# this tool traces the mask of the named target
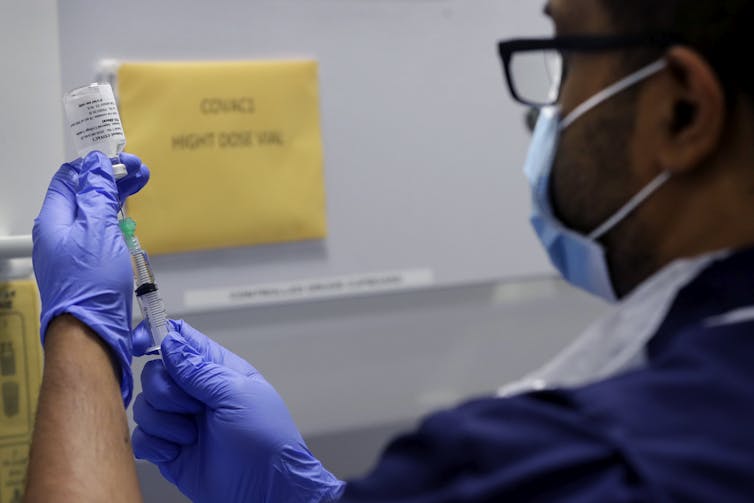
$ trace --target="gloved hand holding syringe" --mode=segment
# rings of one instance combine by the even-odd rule
[[[128,175],[125,166],[120,163],[119,155],[124,149],[126,141],[112,88],[109,84],[93,84],[71,91],[64,96],[64,101],[67,123],[72,133],[78,155],[84,158],[90,151],[99,150],[113,161],[113,171],[117,181]],[[119,223],[126,244],[131,255],[135,281],[135,291],[142,315],[151,330],[153,342],[148,351],[158,351],[161,343],[168,332],[168,320],[163,301],[158,290],[147,254],[141,247],[135,234],[136,223],[125,215],[125,211],[122,207],[119,216]]]

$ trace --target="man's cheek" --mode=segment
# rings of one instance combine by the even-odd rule
[[[570,223],[569,213],[566,202],[569,191],[566,180],[568,179],[567,173],[570,162],[568,162],[566,149],[561,144],[553,164],[550,184],[549,189],[549,196],[553,211],[555,215],[561,222],[570,227]]]
[[[550,188],[550,196],[555,213],[559,220],[568,227],[586,235],[600,224],[600,195],[596,189],[599,185],[599,178],[598,167],[601,163],[595,156],[589,145],[588,136],[580,126],[576,125],[571,129],[567,130],[562,136],[559,149],[553,167],[552,180]]]
[[[553,165],[549,190],[550,200],[554,211],[559,220],[570,227],[574,224],[573,219],[574,216],[573,205],[576,195],[573,180],[580,175],[576,168],[577,162],[573,159],[574,151],[571,144],[572,135],[562,135]]]

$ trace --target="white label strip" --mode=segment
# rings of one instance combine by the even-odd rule
[[[185,308],[198,310],[216,308],[266,305],[312,300],[328,299],[371,294],[404,291],[432,286],[435,282],[434,272],[429,269],[415,269],[392,272],[373,273],[327,278],[223,288],[217,289],[189,290],[184,293]]]

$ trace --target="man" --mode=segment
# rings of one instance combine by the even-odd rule
[[[754,343],[754,170],[754,75],[742,56],[754,18],[754,4],[745,0],[550,0],[546,10],[556,24],[556,39],[508,41],[499,45],[512,95],[522,103],[542,107],[525,171],[532,185],[534,226],[555,265],[569,282],[609,300],[622,299],[615,313],[589,330],[582,341],[529,380],[507,391],[513,397],[481,399],[427,418],[416,431],[392,442],[371,474],[346,485],[334,478],[307,450],[279,396],[250,365],[184,323],[176,322],[162,346],[163,362],[148,363],[142,375],[143,393],[135,401],[134,453],[157,464],[164,476],[195,501],[414,502],[489,501],[750,501],[754,489]],[[55,291],[68,281],[45,282],[45,270],[38,271],[45,313],[71,313],[108,343],[118,372],[130,356],[125,300],[126,272],[119,271],[118,287],[76,303]],[[47,334],[47,360],[54,358],[51,333],[88,330],[70,319],[54,317]],[[54,392],[43,386],[39,423],[58,412],[44,405]],[[45,466],[36,444],[32,459],[30,485]],[[44,247],[47,240],[45,209],[38,222],[37,245]],[[77,288],[98,293],[104,277],[88,284],[76,276]],[[147,346],[143,326],[133,334],[136,354]],[[128,371],[120,372],[124,399],[130,392]],[[92,301],[96,315],[80,317]],[[115,190],[111,185],[108,198],[111,208]],[[114,226],[114,210],[105,219]]]

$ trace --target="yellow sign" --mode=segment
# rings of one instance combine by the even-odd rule
[[[312,61],[273,61],[269,62],[125,63],[118,70],[118,91],[128,150],[140,156],[151,169],[152,178],[147,188],[129,201],[129,214],[138,224],[137,234],[145,248],[153,254],[169,253],[325,238],[326,234],[325,196],[319,106],[317,64]]]
[[[21,503],[29,452],[42,372],[42,354],[39,339],[39,323],[38,300],[36,286],[32,281],[0,283],[0,503]]]

